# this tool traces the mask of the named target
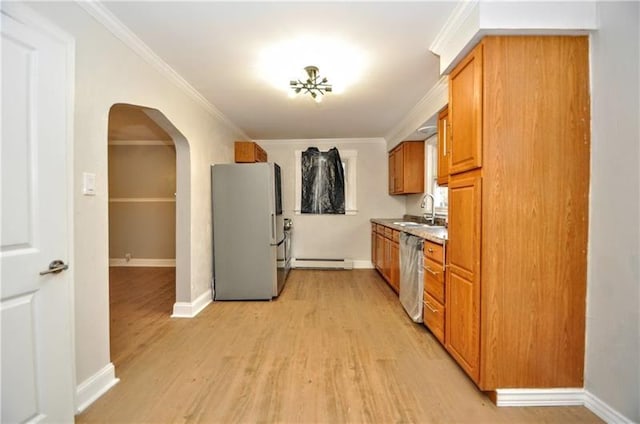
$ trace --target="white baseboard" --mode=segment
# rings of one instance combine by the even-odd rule
[[[580,388],[557,388],[555,389],[496,389],[496,405],[500,407],[517,406],[555,406],[584,405],[584,389]]]
[[[112,363],[109,363],[102,369],[78,385],[76,389],[76,413],[78,414],[82,412],[95,401],[120,381],[119,379],[115,377],[115,369]]]
[[[349,259],[338,258],[334,259],[325,259],[303,258],[292,258],[291,264],[292,268],[303,269],[328,269],[332,270],[339,269],[353,269],[353,260]]]
[[[211,292],[208,290],[201,295],[192,302],[177,302],[174,304],[172,318],[193,318],[200,312],[208,305],[212,302]]]
[[[614,409],[609,405],[588,391],[585,390],[584,397],[584,406],[586,407],[596,415],[607,423],[626,424],[633,424],[633,421],[629,419]]]
[[[624,424],[633,424],[633,421],[627,418],[609,405],[588,391],[581,388],[558,388],[554,389],[496,389],[496,405],[500,407],[552,406],[584,406],[607,423]]]
[[[109,266],[122,267],[176,267],[176,259],[159,259],[147,258],[149,259],[141,258],[133,258],[128,261],[124,258],[109,258]]]

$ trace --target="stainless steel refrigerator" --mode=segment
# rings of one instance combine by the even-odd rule
[[[257,163],[253,164],[220,164],[212,165],[212,190],[214,278],[214,300],[269,300],[278,295],[284,286],[286,257],[284,226],[282,207],[280,168],[274,163]]]

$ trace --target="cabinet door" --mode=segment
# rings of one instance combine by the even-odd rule
[[[394,168],[395,176],[394,193],[402,193],[404,190],[404,148],[401,144],[400,147],[395,151],[394,158]]]
[[[395,182],[396,178],[395,165],[395,152],[389,152],[388,159],[388,190],[389,194],[395,194]]]
[[[437,166],[438,170],[437,177],[437,183],[441,186],[446,186],[448,182],[449,169],[448,168],[448,150],[450,146],[449,137],[450,132],[448,127],[449,127],[448,109],[444,109],[438,116],[438,159]]]
[[[394,243],[389,239],[384,237],[384,256],[383,275],[387,281],[387,282],[391,283],[391,245]]]
[[[376,224],[372,224],[371,227],[371,262],[375,267],[376,261]]]
[[[482,122],[483,70],[483,45],[479,44],[452,72],[449,81],[449,103],[450,135],[449,174],[455,174],[482,167]]]
[[[452,176],[449,181],[449,215],[446,288],[446,327],[445,347],[474,381],[479,382],[480,322],[480,287],[481,211],[481,179],[479,171]]]
[[[391,269],[390,274],[391,285],[397,293],[399,290],[399,244],[396,242],[391,242],[391,256],[390,260],[391,264]]]
[[[375,266],[378,271],[383,272],[384,256],[384,238],[379,232],[376,236],[376,253]]]

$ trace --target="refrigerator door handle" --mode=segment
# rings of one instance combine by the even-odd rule
[[[272,242],[275,242],[276,237],[275,232],[275,224],[276,226],[275,219],[275,214],[272,213],[271,216],[271,236]]]

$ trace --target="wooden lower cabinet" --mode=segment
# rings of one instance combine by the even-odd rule
[[[372,224],[372,260],[375,267],[393,290],[397,293],[399,290],[399,231],[384,226],[379,224]]]
[[[425,290],[423,304],[423,320],[426,326],[430,329],[433,334],[441,343],[445,343],[445,307],[433,297]]]
[[[390,254],[390,284],[393,289],[397,292],[399,292],[399,243],[392,240],[390,242],[391,249]]]
[[[445,270],[444,266],[445,256],[445,246],[438,244],[425,239],[423,250],[424,255],[423,270],[424,293],[423,300],[423,319],[424,323],[441,343],[445,344],[445,330],[446,326],[445,307]]]
[[[385,262],[384,251],[385,240],[383,235],[379,233],[376,233],[376,257],[375,266],[378,271],[382,273],[385,265],[384,262]]]

